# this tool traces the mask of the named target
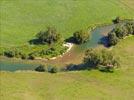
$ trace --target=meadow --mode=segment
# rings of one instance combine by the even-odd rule
[[[0,52],[5,49],[9,49],[12,47],[17,47],[21,50],[26,52],[33,51],[42,48],[48,48],[47,45],[37,47],[28,43],[29,40],[34,39],[36,34],[41,30],[45,30],[47,26],[54,26],[62,36],[66,39],[70,37],[76,31],[82,29],[86,29],[91,27],[97,24],[107,24],[112,23],[112,19],[118,16],[124,19],[134,19],[134,0],[37,0],[0,0]],[[115,46],[108,49],[113,51],[119,58],[120,62],[120,67],[116,69],[113,73],[101,72],[97,70],[72,71],[66,72],[59,72],[55,74],[51,74],[46,72],[41,73],[33,71],[20,71],[12,72],[0,71],[0,99],[3,100],[65,100],[125,100],[133,100],[134,96],[134,36],[130,36],[124,39],[123,39]],[[56,45],[58,49],[61,47]],[[104,48],[103,46],[99,48]]]
[[[2,100],[45,100],[90,100],[88,99],[95,100],[133,100],[134,96],[134,78],[133,80],[134,74],[134,66],[133,68],[134,62],[134,52],[133,54],[134,48],[134,39],[133,35],[132,37],[127,37],[126,39],[122,40],[111,50],[120,56],[121,66],[112,73],[101,72],[97,70],[81,71],[64,72],[60,72],[55,74],[51,74],[46,72],[41,73],[32,71],[19,71],[12,73],[14,72],[0,72],[1,77],[0,80],[0,91],[1,91],[0,95]]]
[[[131,19],[134,18],[134,6],[133,8],[134,3],[133,0],[37,0],[39,1],[31,0],[1,0],[0,3],[0,22],[1,24],[0,39],[1,51],[3,47],[4,48],[5,48],[20,46],[29,45],[28,41],[34,38],[35,38],[35,34],[36,34],[42,30],[45,30],[47,26],[54,26],[63,37],[66,38],[70,37],[77,30],[89,28],[89,27],[95,25],[93,24],[98,24],[111,23],[112,18],[113,19],[117,16],[119,16],[123,18],[127,18]]]

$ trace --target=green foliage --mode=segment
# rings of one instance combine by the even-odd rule
[[[123,39],[127,34],[128,36],[128,31],[126,27],[125,26],[121,24],[122,25],[118,25],[114,30],[116,34],[116,35],[119,39]]]
[[[36,59],[35,58],[35,55],[33,53],[28,55],[30,56],[28,58],[32,60]]]
[[[128,30],[128,34],[130,34],[134,35],[134,22],[127,22],[125,25],[126,29]]]
[[[22,54],[21,57],[23,59],[27,59],[28,57],[28,55],[24,54]]]
[[[130,34],[134,35],[134,22],[124,22],[126,23],[121,23],[116,26],[108,35],[108,42],[110,46],[115,45],[117,44],[119,39],[122,39],[126,36]]]
[[[88,31],[81,30],[76,32],[73,34],[74,40],[75,38],[76,43],[80,44],[84,43],[89,40],[89,37],[90,35]]]
[[[35,67],[35,71],[41,72],[45,72],[46,70],[45,66],[43,65],[39,65],[36,69]]]
[[[115,69],[111,66],[106,66],[100,65],[98,66],[97,66],[100,71],[105,72],[113,72],[114,70]]]
[[[8,50],[4,52],[4,55],[8,57],[18,57],[16,58],[21,57],[22,53],[19,51],[15,49],[11,50]]]
[[[108,43],[111,47],[111,45],[116,45],[118,43],[118,39],[115,33],[114,32],[110,32],[108,35]]]
[[[116,24],[121,22],[121,18],[119,16],[117,17],[113,20],[114,25],[115,24]]]
[[[119,62],[116,57],[115,59],[115,56],[113,55],[114,54],[109,51],[103,50],[100,51],[95,49],[88,49],[85,53],[84,62],[86,65],[91,66],[97,67],[98,65],[107,66],[113,66],[111,67],[119,66]]]
[[[58,71],[57,67],[52,67],[49,72],[52,73],[57,73]]]
[[[51,44],[60,40],[61,39],[61,35],[58,33],[57,33],[56,29],[52,27],[48,27],[46,31],[44,33],[43,31],[39,32],[36,36],[42,44],[46,43]]]

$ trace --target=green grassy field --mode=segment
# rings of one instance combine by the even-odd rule
[[[9,72],[0,72],[1,77],[0,80],[0,91],[1,99],[4,100],[45,100],[90,100],[133,100],[134,96],[134,65],[134,52],[133,54],[134,48],[134,36],[130,36],[132,37],[127,37],[126,39],[122,40],[111,50],[120,56],[121,66],[113,73],[106,73],[100,72],[96,70],[86,71],[63,72],[60,72],[56,74],[45,73],[27,72],[13,72],[15,73]]]
[[[112,50],[120,58],[121,66],[113,73],[104,73],[96,70],[86,71],[61,72],[54,74],[47,73],[27,72],[0,72],[0,99],[3,100],[133,100],[134,96],[134,36],[132,36],[120,41]],[[43,30],[48,26],[55,26],[62,35],[66,38],[71,37],[72,33],[80,29],[88,28],[90,26],[97,24],[111,23],[111,20],[117,16],[121,16],[123,18],[134,18],[134,0],[37,0],[39,1],[31,0],[0,0],[0,5],[0,50],[4,48],[9,48],[13,46],[27,46],[24,51],[28,52],[32,49],[28,43],[29,40],[34,38],[35,34],[41,30]],[[33,50],[40,48],[33,47]],[[27,49],[29,46],[29,50]],[[47,48],[47,46],[44,47]]]
[[[72,35],[72,33],[80,29],[88,28],[90,26],[97,24],[110,23],[112,19],[113,19],[117,16],[120,16],[124,18],[134,18],[134,6],[133,8],[134,1],[132,0],[82,0],[84,1],[78,0],[37,0],[39,1],[31,0],[1,0],[0,3],[0,18],[1,28],[0,41],[1,47],[5,47],[6,48],[12,46],[17,46],[29,44],[28,43],[29,40],[34,38],[35,34],[42,30],[43,30],[48,26],[55,26],[60,33],[66,38]]]

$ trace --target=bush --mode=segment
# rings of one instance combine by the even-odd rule
[[[14,57],[15,56],[15,52],[11,51],[5,51],[4,54],[5,56],[10,57]]]
[[[61,40],[61,35],[58,33],[57,33],[56,29],[52,27],[48,27],[46,31],[44,33],[43,31],[39,32],[36,36],[38,39],[42,44],[46,43],[50,44],[54,42],[56,42],[60,40]]]
[[[130,34],[134,35],[134,22],[127,22],[125,25],[126,29],[127,27],[128,33],[129,34]]]
[[[89,40],[89,36],[90,36],[89,32],[81,30],[76,32],[73,34],[73,37],[75,41],[77,44],[81,44],[87,42]]]
[[[4,55],[8,57],[21,57],[22,53],[19,51],[15,49],[16,50],[12,50],[6,51],[5,50]]]
[[[99,65],[107,66],[111,66],[116,67],[114,66],[119,66],[119,64],[118,59],[113,55],[114,54],[109,51],[103,50],[101,50],[101,51],[93,49],[89,49],[85,52],[84,63],[88,66],[92,66],[97,67]]]
[[[32,60],[34,60],[35,59],[35,55],[33,54],[29,54],[29,57],[28,58]]]
[[[123,39],[127,34],[128,36],[128,31],[126,27],[123,25],[118,25],[114,30],[114,31],[116,34],[116,35],[119,39]]]
[[[110,32],[108,35],[108,42],[109,46],[114,45],[116,45],[118,43],[118,39],[115,33],[114,32]]]
[[[52,67],[49,72],[52,73],[57,73],[58,71],[57,67]]]
[[[27,59],[29,57],[25,54],[22,54],[21,57],[23,59]]]
[[[46,70],[44,65],[39,65],[36,69],[35,67],[35,71],[41,72],[45,72]]]
[[[112,66],[107,66],[99,65],[98,68],[100,71],[105,72],[113,72],[114,71],[114,67]]]
[[[119,16],[117,17],[113,20],[114,25],[115,24],[116,24],[121,22],[121,18]]]

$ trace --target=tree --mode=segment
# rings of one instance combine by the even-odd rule
[[[118,25],[120,26],[115,27],[114,31],[116,34],[116,35],[119,39],[123,39],[127,34],[128,36],[128,31],[126,27],[123,25]]]
[[[100,65],[110,67],[114,67],[119,65],[117,58],[113,55],[114,54],[109,51],[103,50],[89,49],[85,52],[84,63],[88,66],[92,66],[96,67]]]
[[[127,22],[125,25],[126,29],[127,27],[128,33],[129,34],[133,34],[134,36],[134,22]]]
[[[35,71],[41,72],[45,72],[46,70],[44,65],[39,65],[36,69],[35,67]]]
[[[111,45],[116,45],[118,43],[118,39],[115,33],[114,32],[110,32],[108,35],[108,43],[111,47]]]
[[[115,24],[120,23],[121,19],[119,16],[117,17],[113,20],[114,25]]]
[[[90,37],[89,32],[82,30],[79,31],[75,32],[73,35],[74,38],[76,43],[80,44],[84,43],[89,40],[89,35]]]
[[[57,33],[56,29],[52,27],[48,27],[46,31],[44,33],[43,31],[39,32],[36,36],[40,41],[42,44],[46,43],[50,44],[54,42],[56,42],[61,39],[61,35],[58,33]]]
[[[50,73],[57,73],[58,71],[57,67],[52,67],[50,71]]]

